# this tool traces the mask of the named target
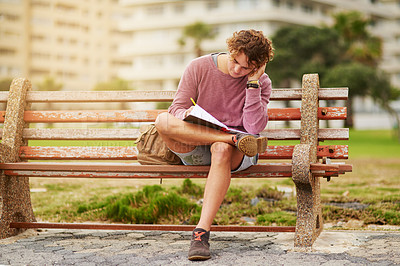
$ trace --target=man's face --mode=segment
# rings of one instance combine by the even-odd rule
[[[231,56],[228,61],[228,70],[230,75],[234,78],[239,78],[244,76],[248,74],[254,70],[255,66],[251,64],[249,66],[248,62],[248,58],[242,51],[235,56]]]

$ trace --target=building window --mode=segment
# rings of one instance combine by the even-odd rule
[[[273,6],[278,7],[281,5],[281,0],[272,0],[272,2]]]
[[[209,11],[213,10],[218,9],[219,5],[218,1],[214,0],[215,1],[207,1],[206,5],[206,9]]]
[[[16,50],[5,48],[0,48],[0,55],[9,55],[7,56],[11,55],[15,55],[16,54]]]
[[[311,5],[307,4],[302,4],[301,9],[304,11],[302,12],[308,13],[312,13],[313,11],[313,7]]]
[[[259,0],[236,0],[236,4],[239,9],[252,9],[257,7],[259,3]]]
[[[32,41],[45,41],[46,39],[46,37],[42,35],[32,35],[31,38]]]
[[[0,21],[4,20],[12,22],[17,21],[21,18],[19,16],[15,14],[5,13],[0,13]]]
[[[147,15],[150,16],[158,16],[163,14],[164,12],[164,5],[152,5],[154,6],[147,7],[146,12]]]
[[[287,4],[288,9],[294,9],[294,2],[292,1],[287,1],[286,6]]]
[[[46,53],[33,52],[32,55],[31,53],[32,58],[43,60],[49,60],[50,58],[50,54]]]
[[[177,3],[179,4],[175,4],[174,7],[174,12],[177,14],[183,14],[185,10],[185,6],[184,3]]]

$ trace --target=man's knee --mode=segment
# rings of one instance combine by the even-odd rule
[[[230,161],[231,159],[234,148],[232,145],[222,142],[216,142],[211,145],[212,160],[225,161]]]
[[[162,133],[167,132],[168,116],[170,115],[166,112],[162,112],[164,113],[159,114],[156,119],[155,122],[155,127],[156,127],[158,132]]]

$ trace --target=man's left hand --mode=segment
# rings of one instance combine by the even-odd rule
[[[257,69],[256,70],[251,76],[248,76],[248,80],[250,81],[251,80],[258,80],[265,71],[266,65],[265,63],[264,65],[260,67]]]

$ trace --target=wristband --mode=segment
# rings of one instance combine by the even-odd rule
[[[247,82],[247,88],[259,88],[259,81],[257,80],[251,80]]]

